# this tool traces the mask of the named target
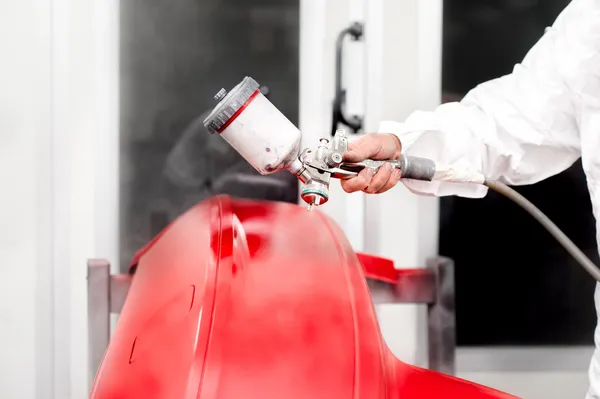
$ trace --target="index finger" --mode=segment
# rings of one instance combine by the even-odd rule
[[[347,162],[359,162],[372,157],[379,153],[381,150],[382,144],[381,140],[377,140],[376,135],[364,135],[353,141],[349,143],[348,148],[348,152],[343,154],[343,160]]]

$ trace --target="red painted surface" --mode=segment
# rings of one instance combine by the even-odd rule
[[[407,365],[394,357],[383,341],[359,259],[338,226],[318,212],[307,212],[304,208],[290,204],[261,202],[217,197],[197,205],[178,219],[141,254],[133,282],[113,337],[97,376],[91,395],[94,399],[280,399],[326,398],[331,399],[478,399],[514,397],[457,379]]]
[[[395,284],[397,280],[398,272],[395,268],[393,260],[363,253],[356,253],[363,270],[363,272],[366,277]]]

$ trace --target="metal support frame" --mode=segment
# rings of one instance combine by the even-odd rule
[[[91,384],[100,365],[111,337],[111,314],[117,314],[121,312],[127,296],[131,282],[133,276],[126,274],[110,275],[110,263],[106,260],[94,259],[88,261],[87,267],[88,271],[88,337],[89,359],[89,380]]]
[[[368,284],[375,304],[395,303],[414,304],[426,304],[428,308],[428,335],[429,369],[451,375],[455,374],[456,331],[455,324],[454,283],[454,262],[447,258],[435,258],[428,260],[426,269],[401,269],[397,271],[397,280],[395,284],[368,278]],[[88,260],[88,319],[89,365],[90,382],[93,381],[109,343],[111,332],[111,314],[121,313],[133,277],[128,274],[111,275],[108,260]]]
[[[429,369],[455,376],[456,368],[456,329],[454,275],[454,265],[451,259],[440,257],[427,260],[427,267],[423,269],[397,269],[397,280],[395,284],[368,278],[369,287],[375,304],[427,304],[428,353]]]

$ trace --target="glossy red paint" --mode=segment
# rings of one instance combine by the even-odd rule
[[[341,230],[325,216],[291,204],[263,202],[216,197],[199,204],[180,217],[138,255],[136,273],[112,340],[97,375],[90,397],[97,399],[253,399],[278,398],[297,399],[316,398],[339,399],[448,399],[507,399],[515,397],[458,379],[407,365],[394,357],[383,341],[360,262]]]
[[[393,260],[363,253],[356,253],[359,261],[362,267],[363,273],[366,277],[394,284],[397,280],[398,272],[395,268]]]

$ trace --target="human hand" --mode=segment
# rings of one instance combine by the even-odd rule
[[[348,147],[348,151],[343,156],[343,162],[359,162],[367,159],[380,160],[399,159],[402,148],[401,143],[397,136],[393,134],[379,133],[374,133],[365,135],[350,143]],[[370,194],[381,193],[387,191],[396,185],[399,181],[401,177],[401,171],[393,168],[390,164],[384,164],[374,176],[372,168],[364,168],[357,176],[347,179],[341,181],[342,188],[349,193],[359,191],[363,191]]]

